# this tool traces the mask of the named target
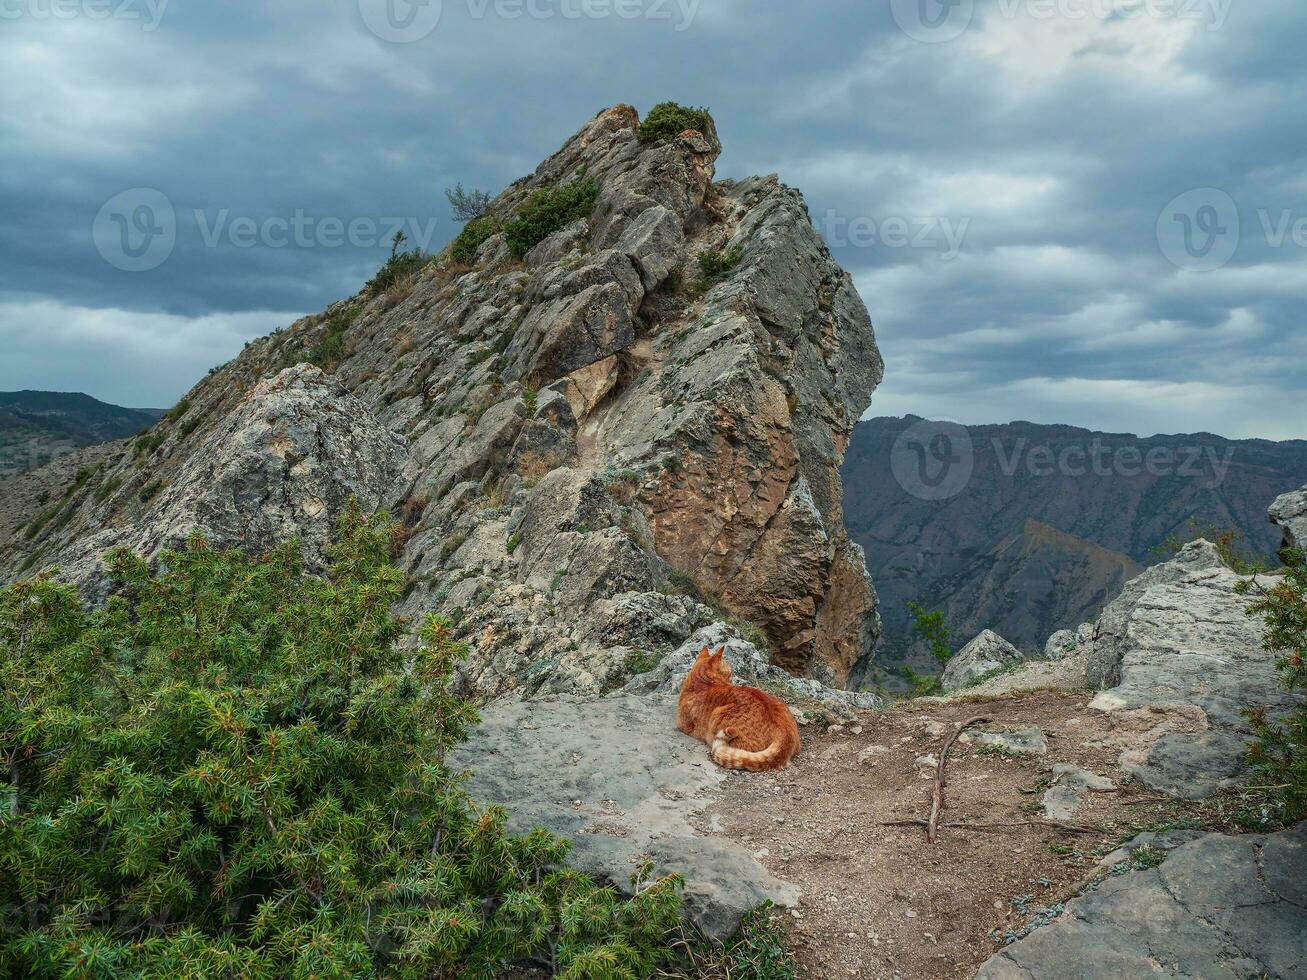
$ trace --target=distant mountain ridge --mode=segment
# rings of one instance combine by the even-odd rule
[[[1140,437],[1026,422],[965,428],[909,416],[866,420],[856,426],[843,467],[845,522],[851,537],[865,549],[868,567],[879,593],[885,630],[876,659],[881,667],[895,672],[909,655],[919,667],[928,664],[911,639],[907,601],[945,610],[956,647],[987,627],[1029,652],[1039,650],[1050,632],[1093,619],[1129,578],[1165,557],[1168,539],[1192,537],[1195,526],[1238,530],[1247,557],[1273,558],[1281,533],[1266,520],[1266,507],[1280,494],[1307,484],[1307,441],[1230,440],[1208,433]]]
[[[129,437],[150,426],[163,414],[163,410],[126,408],[106,403],[80,392],[22,391],[0,392],[0,477],[10,476],[40,467],[59,455],[73,449]]]

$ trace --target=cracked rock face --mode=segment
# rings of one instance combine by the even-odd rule
[[[252,553],[263,552],[293,537],[299,539],[307,568],[318,571],[328,562],[327,547],[335,539],[337,519],[352,496],[366,512],[391,505],[410,474],[406,473],[407,454],[404,442],[337,383],[312,366],[299,365],[258,383],[229,415],[200,438],[169,483],[150,496],[138,519],[130,525],[101,527],[76,541],[56,559],[63,573],[94,599],[106,595],[102,554],[111,547],[126,547],[154,558],[163,548],[181,548],[193,533],[201,532],[217,547],[239,547]]]
[[[1262,648],[1263,620],[1245,614],[1250,598],[1235,591],[1241,577],[1226,566],[1212,544],[1198,540],[1186,546],[1177,557],[1140,575],[1103,611],[1088,664],[1089,684],[1103,689],[1090,706],[1114,714],[1158,712],[1159,726],[1137,745],[1123,752],[1120,763],[1152,788],[1180,797],[1199,799],[1237,781],[1250,731],[1244,710],[1265,705],[1273,715],[1289,710],[1296,699],[1282,688],[1272,657]],[[1161,719],[1160,711],[1187,712],[1191,722],[1184,731]]]
[[[883,371],[867,309],[813,228],[801,195],[772,177],[715,182],[718,134],[689,132],[658,146],[639,143],[635,110],[622,105],[599,114],[531,174],[510,186],[489,205],[489,220],[508,223],[531,193],[583,177],[599,186],[593,210],[514,258],[502,233],[490,235],[467,266],[445,254],[386,291],[361,294],[260,340],[194,388],[182,409],[131,446],[121,445],[39,530],[0,539],[0,578],[61,563],[83,584],[94,584],[96,550],[119,543],[153,552],[191,527],[203,527],[221,541],[257,549],[282,536],[299,535],[313,560],[347,497],[392,509],[404,524],[401,562],[414,580],[400,611],[418,618],[432,611],[455,618],[472,648],[461,680],[480,698],[611,691],[727,612],[760,628],[776,663],[794,674],[841,686],[870,655],[880,630],[877,603],[861,552],[844,533],[838,463]],[[700,255],[738,253],[739,263],[712,281],[701,280]],[[326,363],[328,378],[301,362]]]
[[[1287,980],[1307,973],[1307,826],[1275,834],[1232,837],[1212,833],[1172,850],[1159,867],[1108,878],[1098,889],[1070,902],[1062,917],[993,956],[978,971],[976,980],[1061,980],[1066,977],[1131,977],[1154,976],[1232,980],[1259,977]]]

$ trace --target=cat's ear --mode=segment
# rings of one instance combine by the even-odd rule
[[[714,656],[719,660],[724,656],[725,650],[725,646],[721,646],[716,652]]]
[[[709,647],[705,646],[701,649],[699,656],[700,659],[707,658],[711,656]]]

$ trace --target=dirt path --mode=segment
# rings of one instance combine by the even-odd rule
[[[816,978],[847,976],[908,980],[968,977],[1000,944],[994,937],[1022,929],[1095,868],[1100,856],[1161,808],[1155,804],[1129,804],[1130,798],[1155,799],[1117,768],[1120,728],[1102,713],[1086,710],[1090,695],[1041,692],[980,703],[913,702],[881,713],[861,712],[860,730],[815,733],[805,728],[803,752],[789,769],[773,774],[734,774],[720,803],[704,815],[703,831],[723,833],[754,848],[772,874],[799,885],[804,896],[798,909],[785,913],[802,976]],[[950,753],[945,821],[1001,823],[1043,819],[1041,796],[1056,762],[1072,763],[1113,780],[1120,792],[1087,793],[1076,823],[1103,828],[1102,833],[1074,834],[1041,825],[986,831],[942,828],[933,847],[919,828],[882,827],[883,821],[926,816],[933,780],[934,755],[952,725],[978,713],[994,719],[984,728],[1037,726],[1048,739],[1045,756],[1014,756],[981,746],[974,738],[957,742]]]

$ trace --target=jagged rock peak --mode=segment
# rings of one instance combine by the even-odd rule
[[[321,515],[287,503],[271,531],[310,533],[333,514],[346,489],[403,517],[402,561],[414,580],[401,611],[417,615],[435,611],[457,618],[472,648],[464,681],[481,696],[610,690],[727,614],[789,671],[839,685],[869,656],[880,631],[875,598],[861,552],[843,531],[838,464],[883,370],[869,317],[853,285],[813,228],[801,195],[772,177],[714,182],[720,143],[711,119],[667,139],[641,141],[636,110],[622,104],[598,114],[533,172],[500,193],[460,247],[378,278],[358,295],[258,341],[204,381],[146,438],[122,449],[75,491],[56,525],[0,542],[2,569],[50,565],[84,553],[90,535],[109,529],[146,547],[167,536],[172,518],[147,501],[198,501],[197,460],[266,498],[295,501],[300,471],[336,476]],[[315,419],[268,414],[268,380],[306,360],[322,366],[337,392],[309,399]],[[345,440],[361,458],[340,468],[329,446],[303,446],[295,434],[341,417],[365,421]],[[217,530],[240,525],[251,498],[208,495],[194,526]],[[245,424],[246,441],[231,438],[231,419],[241,413],[267,419],[266,432]],[[280,471],[267,457],[289,437],[297,460]]]

